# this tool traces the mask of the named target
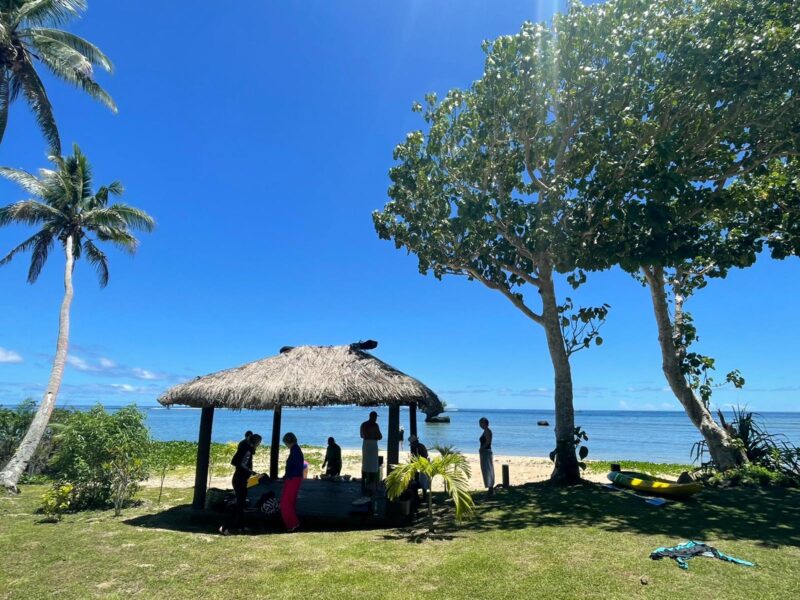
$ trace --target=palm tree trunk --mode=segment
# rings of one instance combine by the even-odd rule
[[[72,276],[74,260],[73,251],[73,236],[68,236],[64,244],[66,257],[64,280],[65,291],[60,311],[57,347],[48,386],[41,403],[22,441],[13,456],[0,474],[0,482],[8,491],[17,492],[17,484],[19,480],[33,456],[45,432],[56,401],[61,384],[67,356],[70,319],[70,309],[73,296]]]
[[[556,300],[551,270],[542,269],[539,274],[540,284],[539,289],[542,300],[542,322],[545,330],[548,348],[554,370],[555,382],[554,402],[555,406],[555,423],[556,445],[554,467],[550,481],[568,485],[580,482],[580,471],[575,453],[574,434],[575,429],[571,369],[559,321],[558,306]]]
[[[730,435],[713,418],[708,408],[694,392],[682,372],[679,353],[681,349],[676,346],[673,336],[673,324],[670,318],[666,293],[663,267],[653,267],[643,269],[650,290],[658,332],[658,338],[662,355],[662,369],[669,385],[675,396],[684,408],[691,421],[700,432],[705,440],[712,459],[720,469],[725,470],[748,461],[743,451],[734,447]]]

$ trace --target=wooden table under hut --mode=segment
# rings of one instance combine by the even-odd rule
[[[272,411],[273,418],[270,448],[269,479],[247,491],[250,505],[270,489],[280,498],[282,482],[279,478],[279,452],[281,441],[281,414],[283,408],[307,408],[340,405],[367,407],[388,406],[388,422],[385,429],[387,471],[399,462],[400,406],[409,406],[409,434],[417,435],[417,409],[430,416],[443,412],[442,404],[434,392],[419,381],[403,373],[367,352],[378,346],[372,340],[343,346],[302,346],[282,348],[278,355],[207,375],[169,389],[157,400],[164,406],[182,405],[201,408],[195,481],[192,508],[198,510],[206,509],[212,429],[215,409],[244,409]],[[362,520],[364,509],[357,502],[362,496],[360,481],[337,481],[306,479],[298,495],[297,512],[299,517],[334,521],[355,518]],[[368,511],[378,519],[381,512]]]

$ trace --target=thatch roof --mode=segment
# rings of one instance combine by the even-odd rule
[[[387,364],[365,351],[378,346],[374,341],[343,346],[303,346],[282,348],[278,355],[230,369],[210,374],[170,388],[157,400],[163,405],[168,406],[177,404],[198,407],[213,406],[223,408],[271,410],[276,406],[289,407],[309,407],[335,405],[373,406],[416,403],[425,414],[437,414],[444,410],[436,394],[422,383]]]

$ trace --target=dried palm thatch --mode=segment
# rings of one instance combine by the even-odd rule
[[[178,404],[199,407],[269,410],[275,407],[310,407],[334,405],[373,406],[416,403],[425,414],[437,414],[443,411],[442,404],[434,392],[417,380],[401,372],[365,351],[378,345],[374,342],[360,342],[345,346],[310,346],[284,347],[278,355],[230,369],[217,372],[171,388],[157,400],[166,406]]]

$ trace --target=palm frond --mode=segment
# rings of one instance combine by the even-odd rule
[[[8,116],[8,112],[10,101],[10,84],[8,74],[5,69],[0,67],[0,142],[2,142],[7,124]]]
[[[111,195],[118,197],[122,196],[124,193],[124,187],[122,183],[118,181],[114,181],[106,187]]]
[[[114,203],[107,209],[118,216],[126,226],[134,230],[139,230],[147,232],[152,232],[155,227],[155,220],[148,214],[142,210],[123,203]]]
[[[89,96],[105,105],[114,113],[118,112],[117,106],[111,97],[93,78],[92,62],[81,53],[62,43],[45,36],[39,36],[34,29],[30,31],[31,44],[36,48],[38,57],[50,70],[56,76],[84,90]]]
[[[13,28],[22,23],[28,23],[33,25],[60,24],[66,23],[77,17],[87,9],[87,0],[30,0],[17,9],[12,22]]]
[[[31,262],[28,274],[27,281],[32,284],[36,282],[47,259],[49,251],[53,244],[54,236],[46,230],[39,233],[37,241],[33,244]]]
[[[42,198],[45,193],[45,188],[43,183],[34,175],[26,171],[9,167],[0,167],[0,176],[5,178],[21,186],[27,192],[37,197]]]
[[[118,228],[112,228],[103,226],[97,227],[92,227],[86,226],[89,230],[95,232],[98,240],[115,244],[118,248],[131,254],[135,253],[138,247],[138,241],[132,234]]]
[[[53,154],[59,155],[61,151],[61,143],[51,104],[43,85],[30,60],[26,58],[18,64],[18,68],[15,74],[25,96],[38,124],[50,146]]]
[[[8,263],[19,253],[25,252],[31,249],[35,243],[37,243],[43,234],[43,232],[38,232],[11,250],[4,258],[0,259],[0,267]]]
[[[54,42],[57,42],[79,53],[88,60],[91,64],[100,66],[108,72],[112,73],[114,68],[110,59],[96,46],[90,42],[80,37],[68,32],[57,29],[47,28],[37,28],[31,31],[33,40],[46,38]]]
[[[403,464],[396,466],[386,478],[387,496],[394,501],[406,490],[414,477],[417,473],[424,474],[432,480],[437,477],[442,477],[447,492],[453,500],[456,513],[456,519],[460,521],[468,518],[474,513],[474,502],[469,491],[469,480],[471,473],[468,461],[464,455],[457,452],[452,452],[430,460],[423,457],[416,457]]]
[[[427,459],[418,457],[408,462],[395,466],[386,479],[386,485],[387,497],[391,500],[397,500],[407,489],[417,473],[425,473],[430,465],[421,464],[422,459],[427,463]]]
[[[108,285],[109,274],[107,256],[88,239],[86,239],[83,244],[87,259],[96,269],[99,281],[100,287],[104,288]]]
[[[33,200],[25,200],[0,208],[0,227],[13,223],[32,225],[56,221],[66,221],[65,217],[61,212],[46,204]]]

